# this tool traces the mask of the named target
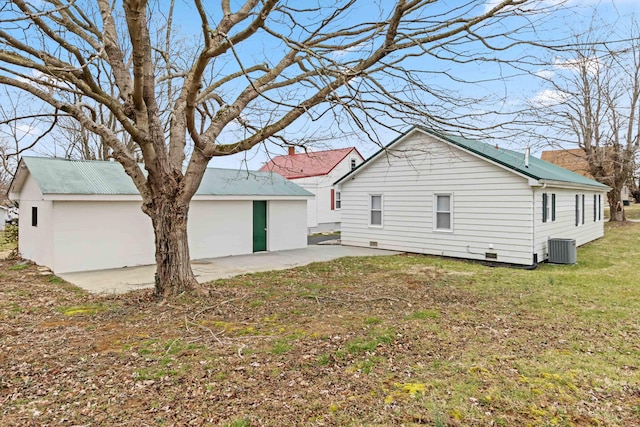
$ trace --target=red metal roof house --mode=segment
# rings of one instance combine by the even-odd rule
[[[355,147],[344,148],[312,152],[295,153],[295,147],[289,147],[289,154],[274,157],[259,170],[265,172],[275,172],[299,185],[315,195],[315,200],[308,200],[308,233],[336,231],[340,229],[341,194],[333,190],[332,183],[362,163],[364,159]]]

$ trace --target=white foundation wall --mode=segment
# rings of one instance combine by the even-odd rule
[[[77,271],[116,268],[127,266],[147,265],[155,263],[153,230],[150,218],[141,211],[139,202],[131,201],[87,202],[62,201],[54,202],[53,219],[55,226],[53,236],[55,255],[54,272],[59,273]]]
[[[191,259],[200,259],[252,253],[252,244],[253,232],[252,228],[253,208],[253,201],[191,201],[188,226],[188,233]]]
[[[28,176],[21,191],[19,225],[19,251],[22,257],[44,266],[54,269],[53,244],[53,233],[54,225],[52,219],[53,205],[51,201],[45,201],[36,183],[32,177]],[[32,207],[38,207],[38,223],[36,227],[32,226]]]
[[[271,200],[267,202],[267,251],[275,251],[302,248],[307,247],[307,233],[306,212],[307,207],[306,200],[294,201],[285,201]]]
[[[383,155],[373,161],[362,171],[341,184],[342,198],[342,245],[375,246],[380,248],[462,258],[484,260],[487,252],[498,254],[495,261],[528,265],[533,263],[533,228],[532,191],[527,180],[487,161],[421,133],[416,132],[404,141],[399,142],[388,156]],[[451,194],[453,198],[453,231],[434,231],[434,194]],[[369,196],[383,195],[383,226],[369,226]]]
[[[548,238],[574,239],[579,246],[604,236],[604,209],[606,198],[606,192],[597,192],[581,190],[548,187],[544,189],[535,189],[535,205],[536,237],[535,248],[539,261],[548,260]],[[555,221],[542,222],[542,193],[548,193],[550,204],[552,194],[556,194],[556,214]],[[575,195],[585,196],[584,224],[575,225]],[[601,200],[600,211],[598,213],[598,206],[594,206],[594,195],[600,195]],[[594,219],[594,209],[596,214]]]

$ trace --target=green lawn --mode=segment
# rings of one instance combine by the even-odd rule
[[[635,203],[627,207],[626,205],[624,208],[627,219],[640,220],[640,203]],[[609,216],[609,208],[605,208],[605,217],[608,218]]]
[[[225,425],[230,426],[343,425],[516,426],[631,426],[640,424],[640,279],[640,224],[607,225],[606,237],[578,249],[578,265],[542,265],[536,270],[487,267],[476,263],[416,255],[343,259],[280,272],[249,275],[211,283],[211,297],[205,300],[187,296],[168,303],[157,303],[147,291],[119,296],[90,296],[52,276],[40,278],[32,268],[12,270],[14,263],[4,262],[0,284],[0,425],[58,424],[97,425]]]
[[[625,207],[625,212],[628,219],[640,219],[640,204],[637,204],[637,203],[630,206]]]

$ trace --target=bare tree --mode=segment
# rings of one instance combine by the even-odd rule
[[[623,187],[633,181],[637,156],[640,150],[640,32],[637,25],[628,34],[613,42],[601,41],[593,28],[585,35],[577,36],[572,49],[565,52],[564,56],[556,56],[550,65],[556,69],[555,76],[546,80],[551,89],[547,102],[535,104],[537,116],[547,124],[552,133],[548,132],[545,137],[552,145],[564,145],[571,142],[584,150],[590,173],[595,179],[611,187],[608,197],[611,212],[610,221],[626,221],[621,195]]]
[[[539,0],[469,0],[452,6],[431,0],[401,0],[394,2],[339,0],[332,2],[300,2],[280,0],[245,0],[233,11],[230,0],[222,0],[217,8],[200,0],[193,0],[192,10],[201,29],[193,57],[176,56],[172,30],[177,8],[184,14],[190,12],[185,3],[150,2],[143,0],[52,0],[33,2],[14,0],[0,5],[0,83],[20,89],[76,120],[86,130],[98,136],[134,182],[142,197],[142,209],[152,220],[156,245],[156,293],[166,297],[199,288],[190,266],[187,233],[188,207],[211,158],[242,152],[266,141],[285,143],[289,126],[300,118],[321,122],[331,115],[342,123],[346,119],[375,140],[374,128],[393,122],[418,120],[431,126],[471,126],[462,117],[472,118],[478,99],[458,97],[449,89],[431,84],[434,73],[461,84],[465,81],[455,76],[455,69],[473,61],[499,61],[500,54],[527,41],[535,30],[536,20],[549,15],[550,2]],[[147,174],[142,172],[130,147],[123,143],[117,132],[125,132],[142,156]],[[115,119],[116,127],[106,122],[103,109]],[[449,67],[433,66],[447,60]]]
[[[10,91],[8,87],[4,87],[0,94],[0,98],[4,101],[0,102],[0,185],[4,196],[16,169],[20,155],[38,145],[41,140],[54,130],[58,123],[56,115],[40,103],[34,106],[29,103],[29,94],[19,91]]]

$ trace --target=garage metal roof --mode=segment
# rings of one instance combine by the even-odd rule
[[[103,161],[68,160],[55,158],[23,157],[15,178],[11,185],[11,193],[18,193],[26,177],[25,168],[34,178],[43,194],[72,195],[136,195],[140,193],[119,162]],[[207,196],[257,196],[262,197],[281,196],[309,197],[313,194],[275,173],[213,168],[207,168],[196,195]],[[141,164],[141,169],[146,173]]]

